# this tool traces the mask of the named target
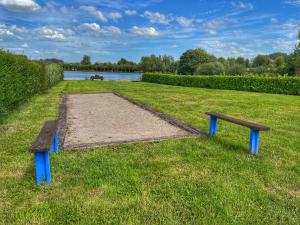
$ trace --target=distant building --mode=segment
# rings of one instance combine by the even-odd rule
[[[295,71],[296,76],[300,76],[300,68],[297,68]]]

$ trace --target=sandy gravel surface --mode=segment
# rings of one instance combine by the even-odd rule
[[[67,100],[67,130],[65,138],[64,147],[70,148],[107,145],[107,144],[157,140],[190,135],[188,132],[170,124],[149,112],[112,93],[102,93],[98,94],[76,94],[68,95]]]

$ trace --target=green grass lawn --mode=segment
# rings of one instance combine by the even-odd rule
[[[300,143],[300,96],[292,96],[181,87],[144,83],[75,81],[63,81],[46,93],[34,97],[11,113],[0,127],[0,224],[189,224],[299,224],[300,204],[300,159],[299,155]],[[258,157],[248,154],[249,129],[220,120],[217,136],[211,139],[205,137],[163,141],[158,143],[147,143],[112,146],[83,151],[60,151],[58,155],[51,154],[52,186],[36,186],[34,174],[33,155],[27,151],[37,135],[45,120],[57,118],[61,93],[88,92],[114,91],[141,102],[204,130],[208,130],[209,118],[203,114],[207,111],[214,111],[235,117],[268,125],[273,129],[269,132],[262,132],[260,149]]]

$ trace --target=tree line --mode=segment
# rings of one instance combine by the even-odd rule
[[[77,70],[96,71],[108,71],[115,72],[113,71],[132,72],[137,72],[139,69],[138,64],[135,63],[122,58],[116,63],[106,62],[103,63],[99,62],[93,63],[92,65],[90,56],[86,55],[84,55],[80,63],[65,63],[64,66],[65,70]]]
[[[179,60],[175,60],[172,56],[162,55],[164,56],[157,56],[153,54],[149,56],[145,56],[141,58],[139,63],[132,62],[122,58],[116,63],[107,63],[97,62],[92,65],[90,56],[84,55],[80,63],[65,63],[63,67],[67,70],[90,70],[103,71],[144,72],[152,72],[171,73],[197,75],[230,75],[255,74],[268,76],[269,75],[295,75],[295,70],[300,67],[300,30],[298,36],[299,40],[297,45],[296,45],[293,53],[289,54],[279,52],[266,55],[259,54],[251,60],[240,56],[235,58],[233,57],[226,58],[222,57],[216,57],[212,54],[210,54],[203,49],[199,48],[195,49],[190,49],[186,51],[181,55]]]

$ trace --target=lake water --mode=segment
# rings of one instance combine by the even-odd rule
[[[89,71],[64,71],[64,80],[84,80],[87,78],[89,79],[92,75],[96,75],[96,74],[100,75],[104,77],[104,80],[123,80],[136,81],[140,81],[142,74],[143,73],[135,73],[115,72],[109,72]]]

